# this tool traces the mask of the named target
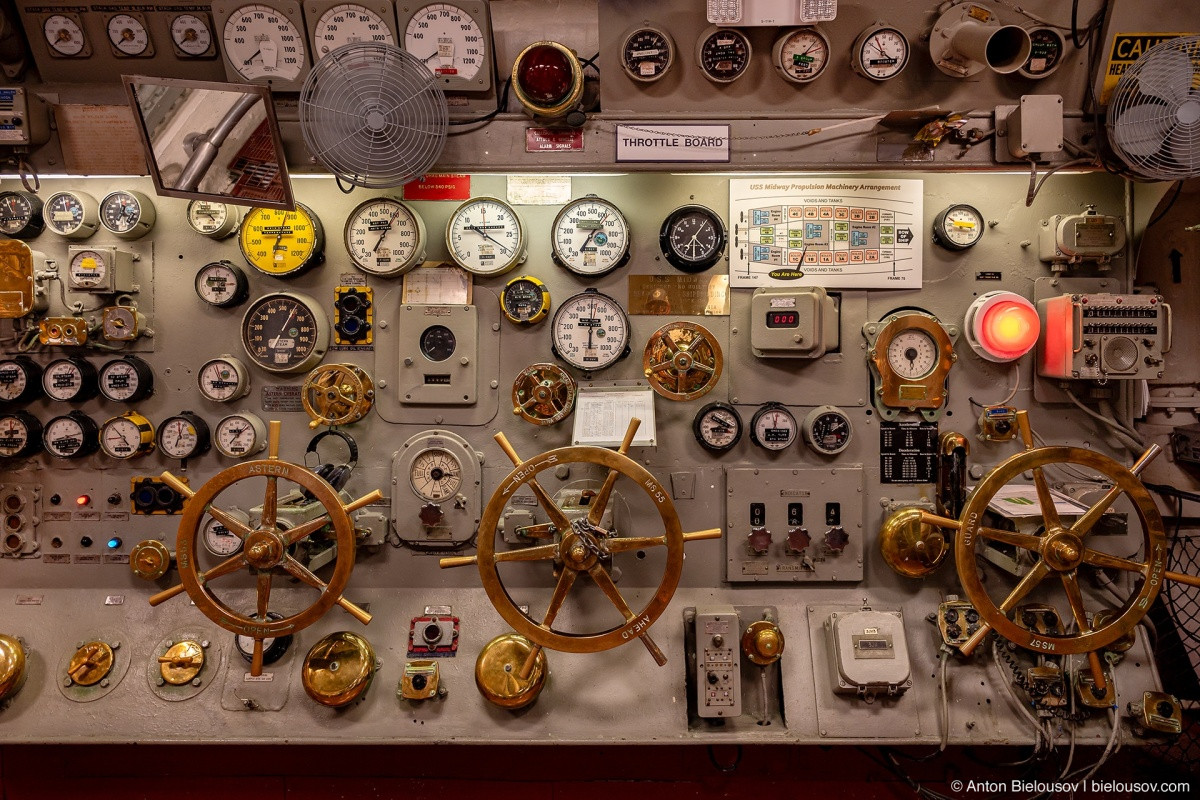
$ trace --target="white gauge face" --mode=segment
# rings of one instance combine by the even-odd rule
[[[553,250],[556,260],[574,272],[584,275],[598,275],[608,272],[621,264],[629,253],[629,226],[623,215],[613,204],[599,198],[585,197],[570,203],[560,211],[555,221],[553,232]]]
[[[931,335],[919,329],[907,329],[896,334],[888,345],[887,360],[889,367],[902,379],[917,379],[928,375],[938,364],[939,356],[937,344]]]
[[[46,204],[45,220],[52,230],[63,236],[81,238],[79,234],[88,235],[93,232],[98,220],[95,203],[90,197],[70,192],[61,192],[52,196]]]
[[[189,224],[196,232],[206,236],[220,236],[231,232],[235,226],[230,222],[233,213],[227,205],[223,203],[201,200],[192,200],[187,207],[187,219]]]
[[[106,398],[115,402],[121,402],[126,401],[138,394],[141,388],[140,383],[140,377],[134,364],[126,360],[115,360],[105,365],[101,370],[99,376],[101,392]]]
[[[298,78],[305,64],[306,52],[303,37],[289,18],[279,11],[264,5],[253,4],[239,8],[227,20],[223,34],[223,43],[226,56],[237,73],[246,80],[265,79],[294,80]]]
[[[108,20],[107,29],[108,37],[114,48],[124,55],[133,56],[139,56],[146,52],[149,45],[149,36],[143,23],[138,19],[128,14],[117,14]]]
[[[0,402],[9,402],[14,401],[21,397],[28,390],[30,376],[26,366],[19,361],[13,360],[2,360],[0,364]]]
[[[202,527],[202,540],[207,550],[216,557],[229,557],[239,552],[243,546],[242,540],[235,534],[229,531],[225,525],[210,517],[206,517]]]
[[[45,448],[51,455],[60,458],[71,458],[82,454],[86,447],[87,433],[83,425],[78,419],[68,416],[60,416],[50,421],[43,432],[43,440]]]
[[[710,409],[700,419],[697,428],[701,443],[708,448],[716,450],[726,450],[730,448],[740,439],[742,427],[741,421],[731,409],[717,407]]]
[[[523,226],[514,209],[506,203],[493,198],[479,198],[467,202],[458,208],[450,218],[447,230],[447,245],[454,260],[466,270],[479,275],[500,275],[525,259],[525,247]]]
[[[103,253],[96,250],[84,250],[78,252],[73,256],[69,266],[71,287],[85,289],[100,287],[105,285],[108,275],[109,266]]]
[[[100,205],[100,220],[106,229],[118,235],[138,233],[148,231],[153,221],[152,211],[144,206],[143,200],[134,193],[126,191],[116,191],[105,196]]]
[[[60,401],[70,401],[84,391],[84,377],[79,366],[69,360],[64,359],[50,363],[43,374],[43,389],[49,398]]]
[[[909,57],[909,42],[901,32],[892,28],[880,28],[868,33],[862,40],[857,53],[858,67],[866,76],[878,80],[885,80],[895,77],[905,68]]]
[[[46,40],[53,50],[63,56],[76,56],[82,53],[87,44],[82,30],[75,19],[61,14],[53,14],[43,22],[43,29]]]
[[[776,68],[791,82],[804,83],[814,80],[822,74],[829,62],[829,43],[825,36],[813,28],[800,28],[784,34],[776,43],[774,50]]]
[[[315,58],[320,58],[340,46],[354,42],[373,42],[395,45],[395,40],[390,30],[383,20],[376,12],[357,4],[342,4],[329,9],[322,14],[315,25],[314,36]]]
[[[199,435],[195,427],[190,420],[182,416],[176,416],[165,421],[160,427],[158,433],[158,445],[160,450],[169,457],[180,459],[186,459],[192,457],[196,452],[199,446]]]
[[[345,246],[356,266],[369,274],[393,275],[411,268],[423,255],[424,247],[420,225],[413,212],[400,202],[389,198],[376,198],[359,205],[349,217],[345,229]]]
[[[200,391],[207,399],[217,402],[227,402],[245,395],[248,384],[248,378],[244,366],[232,359],[218,358],[209,361],[202,366],[198,379]]]
[[[30,443],[30,430],[24,421],[16,416],[5,416],[0,418],[0,457],[11,457],[26,451]]]
[[[489,56],[482,32],[476,20],[460,7],[446,3],[435,3],[420,9],[412,17],[405,32],[404,49],[424,62],[435,76],[469,81],[474,79]]]
[[[462,467],[457,458],[447,451],[439,448],[433,448],[419,453],[414,459],[410,468],[410,482],[414,492],[423,499],[433,502],[443,501],[457,494],[461,485],[462,475]]]
[[[204,301],[214,306],[225,307],[237,304],[239,298],[244,299],[244,292],[247,282],[244,274],[233,265],[227,262],[213,262],[201,268],[195,277],[195,288],[199,297]]]
[[[234,458],[242,458],[258,452],[262,449],[262,423],[247,414],[235,414],[223,418],[217,425],[215,431],[215,443],[218,450],[224,455]]]
[[[948,209],[939,217],[938,236],[950,245],[959,249],[964,249],[972,246],[978,242],[984,233],[984,221],[980,213],[973,207],[966,205],[957,205]]]
[[[141,438],[142,433],[136,422],[129,418],[123,416],[110,419],[101,426],[100,437],[100,445],[104,453],[110,457],[118,459],[127,459],[142,453]]]
[[[763,448],[774,451],[782,450],[790,446],[796,439],[798,427],[795,417],[784,407],[772,407],[760,411],[755,415],[752,425],[755,441]]]
[[[178,49],[189,56],[202,56],[209,52],[212,46],[212,33],[207,20],[192,14],[180,14],[171,21],[171,36]]]
[[[595,371],[611,366],[626,353],[630,335],[628,318],[616,300],[598,292],[584,292],[567,299],[555,313],[552,325],[553,344],[558,356],[572,366],[585,371]]]

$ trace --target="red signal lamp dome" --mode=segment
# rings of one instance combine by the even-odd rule
[[[1036,345],[1040,334],[1040,318],[1034,305],[1024,297],[1009,291],[992,291],[979,296],[967,310],[964,325],[967,340],[974,351],[984,359],[995,362],[1011,362],[1026,354]]]
[[[529,113],[538,117],[557,117],[564,116],[578,107],[584,91],[584,80],[582,64],[574,51],[559,43],[551,41],[540,41],[527,46],[519,55],[514,63],[512,74],[512,88],[518,99]]]

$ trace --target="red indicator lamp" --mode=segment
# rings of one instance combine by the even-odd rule
[[[1040,320],[1037,310],[1029,300],[1017,294],[1007,291],[992,291],[979,296],[968,309],[964,322],[967,341],[975,352],[984,359],[995,362],[1012,362],[1031,350],[1038,341],[1040,330]]]
[[[528,113],[537,117],[555,118],[564,116],[578,108],[584,92],[584,80],[582,64],[574,51],[559,43],[551,41],[540,41],[527,46],[519,55],[514,64],[512,74],[512,89]]]

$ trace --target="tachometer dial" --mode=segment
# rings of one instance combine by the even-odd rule
[[[829,63],[830,51],[829,41],[820,30],[810,27],[803,27],[786,31],[776,39],[773,49],[772,61],[777,71],[787,80],[794,83],[806,83],[814,80],[821,75]]]
[[[103,396],[110,401],[129,403],[138,402],[152,395],[154,374],[149,364],[138,356],[129,355],[107,362],[99,369],[99,387]]]
[[[328,348],[330,334],[327,314],[312,297],[288,292],[280,292],[267,295],[253,302],[243,317],[241,329],[243,346],[253,362],[265,370],[280,373],[293,373],[307,371],[320,362]]]
[[[184,411],[161,422],[158,431],[158,445],[160,450],[169,457],[182,460],[200,456],[209,450],[211,442],[209,425],[200,417],[189,411]]]
[[[320,221],[307,206],[297,202],[295,211],[257,207],[250,210],[243,220],[239,236],[239,244],[244,257],[253,268],[267,275],[283,278],[295,277],[324,262],[324,232]]]
[[[186,217],[188,222],[192,229],[202,235],[217,240],[226,238],[236,230],[240,223],[240,216],[235,207],[223,203],[206,200],[194,200],[188,203]]]
[[[501,275],[525,260],[526,250],[524,226],[515,209],[503,201],[492,197],[478,197],[465,202],[454,211],[448,221],[446,235],[447,246],[453,259],[467,271],[483,276]]]
[[[76,357],[67,357],[50,362],[42,373],[42,385],[46,396],[53,400],[63,402],[83,402],[95,396],[98,392],[98,381],[96,368],[89,362],[84,359]]]
[[[555,312],[552,323],[552,348],[556,356],[575,368],[590,372],[610,367],[629,353],[630,323],[624,310],[616,300],[593,289],[588,289],[567,299]]]
[[[659,235],[661,249],[668,262],[681,271],[692,273],[704,271],[715,264],[721,259],[726,243],[726,230],[719,216],[712,210],[700,205],[686,205],[672,211],[663,222]]]
[[[104,454],[112,458],[123,460],[133,458],[153,451],[155,444],[155,431],[149,419],[137,412],[130,411],[120,416],[114,417],[104,422],[100,429],[100,446]]]
[[[780,403],[766,403],[758,409],[752,418],[749,436],[753,443],[769,451],[779,451],[787,448],[795,442],[798,432],[798,424],[793,414]]]
[[[425,329],[419,337],[419,347],[422,355],[432,362],[440,362],[445,361],[453,355],[457,347],[457,341],[452,329],[442,325],[432,325]]]
[[[211,24],[206,14],[185,13],[175,16],[171,21],[170,30],[173,43],[179,55],[194,58],[215,54]]]
[[[266,426],[260,417],[247,411],[227,415],[217,423],[215,430],[215,446],[219,453],[230,458],[244,458],[261,452],[266,446]]]
[[[0,404],[9,405],[23,405],[42,395],[41,379],[43,371],[40,365],[28,356],[19,355],[0,360]]]
[[[112,233],[122,239],[137,239],[149,232],[153,226],[156,216],[155,208],[149,198],[141,192],[124,190],[119,190],[110,193],[104,197],[100,204],[100,219],[103,226]]]
[[[802,432],[805,443],[816,452],[825,455],[833,455],[841,452],[847,448],[850,442],[853,430],[849,417],[839,408],[829,405],[824,405],[812,410],[805,418],[802,425]]]
[[[0,232],[11,238],[25,240],[34,238],[44,230],[43,201],[39,196],[30,192],[20,191],[5,191],[0,194]]]
[[[154,52],[144,19],[140,14],[120,13],[108,18],[106,27],[108,37],[114,53],[117,57],[143,57],[152,56]]]
[[[51,195],[46,202],[45,221],[54,232],[68,239],[84,239],[94,234],[99,226],[99,205],[95,198],[85,192],[71,191],[62,191]]]
[[[304,39],[299,22],[299,5],[294,9],[295,19],[279,9],[259,4],[250,4],[234,10],[226,20],[222,36],[223,52],[236,77],[251,82],[270,82],[275,88],[297,88],[308,61]]]
[[[665,76],[674,63],[676,49],[673,39],[667,31],[656,26],[642,24],[627,33],[621,45],[622,66],[629,77],[639,82],[648,83],[656,81]]]
[[[547,316],[551,302],[549,291],[543,282],[532,276],[522,276],[510,280],[505,286],[500,295],[501,310],[507,319],[518,325],[529,325],[539,322]]]
[[[414,492],[420,497],[431,502],[443,501],[458,493],[462,479],[462,465],[455,456],[445,449],[432,448],[419,453],[414,457],[410,469],[410,483]]]
[[[861,75],[875,81],[884,81],[895,77],[901,73],[907,65],[910,54],[910,45],[906,36],[896,28],[881,24],[875,24],[867,28],[857,37],[852,48],[851,63],[852,68]]]
[[[42,432],[43,447],[54,458],[66,459],[80,458],[95,452],[99,446],[99,428],[91,418],[79,411],[72,411],[65,415],[55,417],[47,423]]]
[[[241,305],[248,298],[249,284],[246,272],[228,261],[219,261],[207,264],[197,272],[194,284],[198,297],[205,302],[217,308],[229,308]]]
[[[958,335],[958,326],[944,326],[930,313],[914,309],[908,309],[889,314],[877,322],[867,320],[862,329],[868,345],[867,356],[873,382],[872,403],[884,419],[894,419],[900,409],[919,411],[929,422],[938,419],[945,409],[948,373],[955,362],[954,341]]]
[[[353,42],[381,43],[395,46],[396,40],[389,25],[378,12],[358,3],[345,3],[328,8],[318,18],[313,29],[313,40],[314,58],[319,59],[338,47]],[[386,12],[391,15],[391,4],[385,4]]]
[[[39,452],[43,449],[42,434],[42,426],[39,420],[30,413],[23,411],[13,411],[0,416],[0,458],[26,458]]]
[[[231,355],[223,355],[205,362],[201,367],[198,374],[198,383],[201,394],[207,399],[214,402],[229,402],[245,396],[250,391],[250,380],[248,368],[241,360]]]
[[[707,449],[716,452],[724,452],[735,446],[741,437],[743,429],[742,419],[734,407],[720,402],[712,402],[700,409],[693,421],[693,432],[697,442]]]
[[[716,83],[731,83],[743,75],[750,64],[752,47],[748,37],[740,30],[733,28],[719,28],[714,26],[706,30],[697,40],[696,53],[697,61],[705,77]]]
[[[628,260],[630,252],[629,225],[622,213],[614,204],[594,196],[588,196],[573,201],[562,208],[553,223],[552,256],[557,263],[578,274],[588,276],[602,275],[622,265]]]
[[[365,273],[382,277],[390,277],[405,274],[424,260],[426,247],[426,231],[421,217],[406,204],[388,197],[378,197],[363,202],[348,217],[344,233],[345,246],[355,265]]]

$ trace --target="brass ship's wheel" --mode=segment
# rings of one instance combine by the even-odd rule
[[[291,634],[312,624],[336,603],[365,625],[371,621],[371,615],[341,596],[355,563],[355,532],[349,513],[383,498],[378,489],[345,505],[328,482],[304,467],[278,458],[280,422],[270,422],[268,458],[240,463],[219,472],[195,491],[169,472],[163,472],[161,479],[188,499],[179,524],[176,554],[181,583],[148,599],[154,607],[186,591],[201,613],[226,630],[254,639],[251,674],[257,676],[262,674],[263,640]],[[288,553],[287,548],[328,525],[333,527],[338,552],[332,575],[326,583]],[[216,520],[244,542],[240,553],[201,573],[196,559],[197,541],[205,513]],[[262,518],[254,528],[213,504],[221,493],[238,482],[259,478],[266,479]],[[321,594],[312,605],[293,615],[274,620],[267,617],[274,575],[286,574],[318,590]],[[282,530],[277,523],[280,479],[296,484],[306,490],[325,508],[325,513],[306,523]],[[246,567],[256,579],[257,593],[256,611],[251,617],[229,606],[213,593],[209,583],[220,577],[234,573]]]
[[[315,428],[321,425],[338,426],[351,424],[364,418],[372,407],[375,394],[371,377],[361,368],[352,364],[333,363],[322,365],[314,369],[307,375],[301,390],[301,399],[303,407],[310,417],[309,428]]]
[[[651,334],[643,354],[643,372],[654,391],[670,400],[687,401],[707,394],[718,382],[723,367],[723,356],[716,338],[703,326],[688,322],[671,322]]]
[[[551,425],[560,421],[570,414],[574,407],[577,390],[575,382],[563,368],[551,363],[536,363],[527,367],[515,378],[512,388],[513,412],[528,422],[539,425]]]
[[[684,533],[670,495],[651,473],[626,456],[641,421],[631,419],[619,451],[590,446],[563,447],[522,461],[501,432],[494,438],[516,466],[502,481],[485,508],[479,525],[478,552],[475,556],[445,558],[440,561],[443,568],[477,564],[485,592],[502,618],[534,644],[519,674],[522,679],[528,679],[543,647],[568,652],[601,652],[639,638],[660,666],[667,660],[647,631],[666,608],[681,578],[684,542],[720,538],[721,528]],[[560,539],[557,543],[496,552],[495,541],[501,515],[516,489],[529,485]],[[602,561],[612,555],[660,546],[667,548],[667,558],[662,579],[652,599],[639,612],[630,609]],[[538,473],[570,463],[599,464],[609,469],[603,484],[591,502],[588,515],[571,522],[537,481]],[[562,568],[546,612],[540,622],[523,613],[504,587],[497,568],[502,562],[559,560]],[[600,524],[617,480],[624,475],[649,495],[657,510],[664,533],[660,536],[612,537]],[[626,622],[607,630],[585,634],[560,632],[551,627],[581,572],[591,578],[624,618]]]
[[[1035,448],[1026,412],[1020,411],[1016,420],[1027,449],[1001,463],[978,484],[957,521],[920,511],[924,523],[955,531],[955,558],[961,585],[982,619],[978,631],[959,648],[965,655],[973,652],[992,630],[1022,647],[1043,654],[1088,654],[1097,691],[1107,687],[1097,651],[1129,634],[1147,612],[1167,579],[1200,586],[1200,578],[1166,571],[1167,545],[1162,520],[1154,501],[1137,476],[1161,451],[1157,445],[1150,446],[1129,469],[1103,454],[1082,448],[1057,446]],[[1113,487],[1070,525],[1061,520],[1044,473],[1046,466],[1069,463],[1083,466],[1107,476]],[[1027,471],[1032,472],[1044,528],[1040,536],[984,526],[987,506],[1004,486]],[[1046,636],[1018,625],[1007,617],[1039,584],[1055,577],[1061,584],[1078,631],[1064,636]],[[1003,543],[1031,552],[1037,558],[1031,568],[1001,602],[996,603],[983,585],[976,558],[978,546],[984,540]],[[1080,587],[1078,570],[1083,565],[1129,571],[1141,577],[1135,591],[1115,613],[1102,619],[1088,616]],[[1114,556],[1088,546],[1087,538],[1100,518],[1123,495],[1129,499],[1143,536],[1143,560]]]

